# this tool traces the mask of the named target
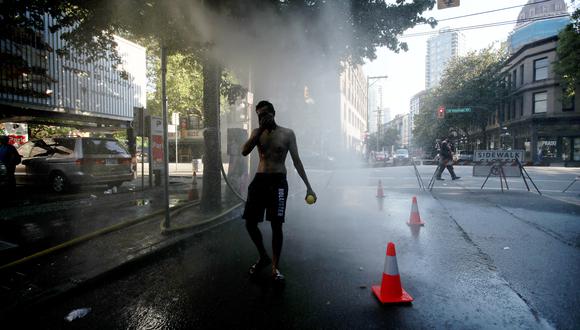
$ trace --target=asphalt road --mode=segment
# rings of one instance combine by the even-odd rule
[[[576,205],[580,186],[565,194],[558,193],[579,173],[573,169],[529,169],[540,189],[553,196],[541,196],[527,191],[514,180],[509,192],[499,192],[499,181],[495,179],[496,188],[480,190],[482,178],[469,178],[470,167],[457,168],[463,180],[438,182],[431,194],[418,191],[412,167],[396,167],[353,170],[320,171],[310,170],[309,175],[320,200],[312,207],[303,203],[305,189],[297,183],[294,174],[289,177],[291,188],[281,269],[288,279],[284,288],[273,286],[266,271],[253,281],[246,274],[247,268],[257,257],[241,221],[234,221],[197,236],[186,244],[143,267],[116,279],[109,279],[92,289],[75,294],[33,312],[34,318],[24,318],[22,326],[49,328],[115,329],[136,328],[167,329],[212,328],[312,328],[335,329],[362,328],[549,328],[575,329],[580,323],[580,292],[577,280],[580,274],[580,207]],[[390,240],[396,244],[399,269],[404,287],[416,299],[410,306],[382,306],[370,292],[370,286],[380,282],[386,246]],[[417,196],[422,219],[427,224],[418,231],[407,226],[413,194]],[[69,323],[63,319],[71,310],[84,307],[92,308],[87,316]],[[376,186],[379,179],[384,183],[386,199],[376,200]],[[435,167],[421,165],[420,170],[427,183]],[[266,243],[270,238],[269,227],[263,223],[262,228]]]

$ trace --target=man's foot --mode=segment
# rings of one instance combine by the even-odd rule
[[[457,176],[451,179],[453,180],[457,180],[461,178],[462,177]]]
[[[272,276],[273,281],[276,283],[280,283],[281,284],[285,282],[285,278],[283,274],[277,269],[273,269]]]
[[[436,180],[444,181],[443,180],[445,179],[441,178],[436,178]]]
[[[259,271],[267,266],[271,263],[271,259],[267,256],[262,256],[264,257],[260,257],[260,258],[256,263],[251,266],[250,267],[248,271],[250,275],[254,275]]]

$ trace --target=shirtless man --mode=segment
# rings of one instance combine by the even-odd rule
[[[277,125],[274,119],[275,113],[273,105],[267,101],[260,101],[256,106],[256,110],[259,120],[259,128],[253,130],[249,139],[243,146],[242,155],[247,156],[257,145],[260,158],[256,175],[248,188],[248,195],[243,217],[246,221],[246,228],[259,253],[259,260],[249,268],[250,275],[254,275],[261,269],[272,263],[272,277],[275,282],[284,282],[284,277],[278,269],[283,240],[282,224],[284,220],[288,187],[285,163],[286,157],[289,151],[295,168],[307,187],[307,196],[312,195],[316,201],[316,196],[310,185],[298,152],[295,134],[292,130]],[[271,260],[264,247],[261,233],[257,224],[262,221],[266,210],[266,220],[270,221],[272,232],[272,241],[273,259]]]

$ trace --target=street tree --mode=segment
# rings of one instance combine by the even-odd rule
[[[502,71],[508,53],[502,48],[498,49],[491,46],[481,50],[472,52],[464,56],[454,58],[448,64],[438,87],[430,91],[423,102],[422,108],[415,122],[416,141],[427,148],[433,145],[436,139],[449,134],[459,135],[469,140],[473,134],[479,135],[484,146],[488,143],[486,130],[490,116],[496,112],[499,106],[506,100],[508,92],[505,80],[505,75]],[[471,108],[471,113],[446,113],[444,120],[435,118],[435,112],[440,105],[449,108],[460,108],[467,107]]]
[[[401,140],[399,132],[397,128],[393,126],[389,126],[381,131],[380,137],[376,132],[369,135],[367,142],[369,149],[374,151],[391,150],[392,146],[398,147]]]
[[[572,15],[572,21],[559,33],[557,50],[558,60],[554,64],[554,68],[560,79],[564,92],[566,98],[574,98],[576,90],[580,84],[580,7]]]

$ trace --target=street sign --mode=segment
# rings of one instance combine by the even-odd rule
[[[524,150],[476,150],[474,153],[474,162],[514,162],[517,158],[520,162],[524,162]]]
[[[158,169],[164,169],[164,151],[163,128],[163,122],[161,117],[151,116],[151,129],[150,127],[151,136],[152,168],[157,170]]]
[[[437,8],[440,9],[445,9],[449,8],[456,7],[460,6],[460,0],[437,0]]]
[[[464,108],[452,108],[446,109],[446,112],[449,113],[468,113],[472,112],[472,108],[466,107]]]

